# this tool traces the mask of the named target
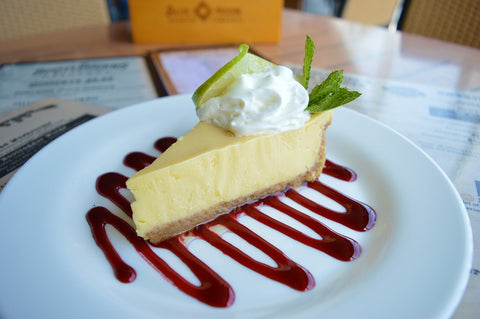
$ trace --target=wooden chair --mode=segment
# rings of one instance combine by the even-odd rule
[[[405,0],[404,8],[399,23],[399,29],[405,32],[417,34],[470,46],[480,48],[480,0],[463,0],[459,1],[449,0]]]
[[[346,0],[344,6],[341,17],[347,20],[367,24],[382,26],[388,27],[394,18],[397,7],[402,3],[398,0]]]
[[[106,0],[0,0],[0,40],[9,39],[74,28],[98,25],[105,25],[110,23],[110,19]]]

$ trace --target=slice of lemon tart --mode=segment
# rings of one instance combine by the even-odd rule
[[[128,180],[127,185],[134,195],[136,201],[132,203],[133,217],[138,234],[154,243],[190,229],[199,224],[213,219],[216,215],[227,212],[237,206],[283,190],[289,186],[297,186],[306,181],[312,181],[321,173],[325,160],[324,146],[325,142],[324,131],[331,121],[332,111],[316,114],[301,128],[280,133],[255,136],[235,137],[229,131],[212,124],[201,122],[169,148],[149,166],[139,172]]]
[[[242,45],[238,56],[228,63],[197,89],[193,96],[200,122],[156,159],[153,163],[128,179],[127,186],[136,198],[132,204],[133,218],[138,235],[154,243],[191,229],[197,225],[210,221],[220,214],[226,213],[238,206],[317,178],[321,172],[325,162],[325,131],[332,119],[332,108],[349,101],[360,94],[339,87],[343,73],[332,74],[309,94],[307,90],[310,66],[304,67],[303,77],[295,78],[289,69],[274,65],[247,52],[249,47]],[[307,36],[306,56],[313,56],[313,44]]]

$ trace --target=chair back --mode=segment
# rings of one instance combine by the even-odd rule
[[[417,34],[442,40],[453,42],[478,48],[480,48],[480,0],[405,0],[405,5],[399,23],[399,29],[404,32]]]
[[[9,39],[33,35],[74,28],[98,25],[105,25],[110,23],[110,19],[106,0],[19,0],[0,0],[0,40]]]

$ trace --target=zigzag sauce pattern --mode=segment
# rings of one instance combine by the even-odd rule
[[[213,221],[195,228],[187,235],[204,240],[222,252],[246,267],[266,277],[300,291],[306,291],[315,287],[315,280],[308,270],[292,260],[276,247],[242,224],[237,220],[244,214],[304,244],[314,248],[342,261],[350,261],[359,257],[362,248],[356,241],[333,231],[316,219],[305,214],[284,203],[280,198],[284,196],[289,198],[315,213],[358,231],[366,231],[374,226],[376,218],[374,210],[367,205],[348,197],[325,185],[318,180],[304,185],[316,190],[345,207],[346,212],[336,212],[314,202],[293,189],[288,189],[283,193],[270,196],[253,203],[242,206],[225,215],[220,216]],[[98,206],[91,209],[86,216],[94,239],[111,265],[116,278],[120,281],[126,283],[134,281],[136,277],[136,270],[125,263],[116,251],[109,239],[105,227],[109,225],[113,226],[132,244],[143,259],[171,283],[184,293],[204,303],[214,307],[230,307],[234,302],[235,294],[231,286],[221,277],[201,260],[189,251],[183,234],[164,241],[155,246],[172,252],[190,269],[200,282],[199,286],[193,284],[180,275],[152,250],[151,244],[136,235],[134,228],[126,221],[103,207]],[[119,191],[125,188],[127,177],[118,173],[110,172],[98,177],[96,185],[97,192],[114,203],[131,219],[132,213],[129,202]],[[236,234],[267,255],[276,263],[276,268],[256,260],[224,239],[211,228],[216,225],[220,225],[225,229]],[[320,239],[313,238],[265,214],[259,208],[264,205],[268,205],[298,221],[311,229],[319,235]],[[327,160],[323,173],[348,182],[354,182],[357,176],[353,171]],[[124,165],[139,170],[151,163],[155,158],[145,153],[133,152],[124,157]],[[163,152],[176,140],[170,137],[157,140],[154,147]]]

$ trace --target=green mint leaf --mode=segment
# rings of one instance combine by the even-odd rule
[[[337,91],[340,87],[343,80],[343,70],[338,70],[330,73],[328,76],[321,84],[314,87],[309,95],[309,104],[318,104],[320,100],[321,100],[333,92]]]
[[[315,46],[313,41],[308,35],[306,36],[305,47],[304,61],[303,68],[303,72],[302,76],[298,76],[297,79],[304,87],[306,89],[308,89],[309,79],[310,81],[311,70],[311,66],[315,49]]]
[[[315,113],[322,112],[327,110],[332,109],[350,102],[358,98],[361,94],[356,91],[350,91],[346,88],[340,88],[333,92],[332,92],[314,104],[310,103],[306,109],[308,111],[311,113]]]

